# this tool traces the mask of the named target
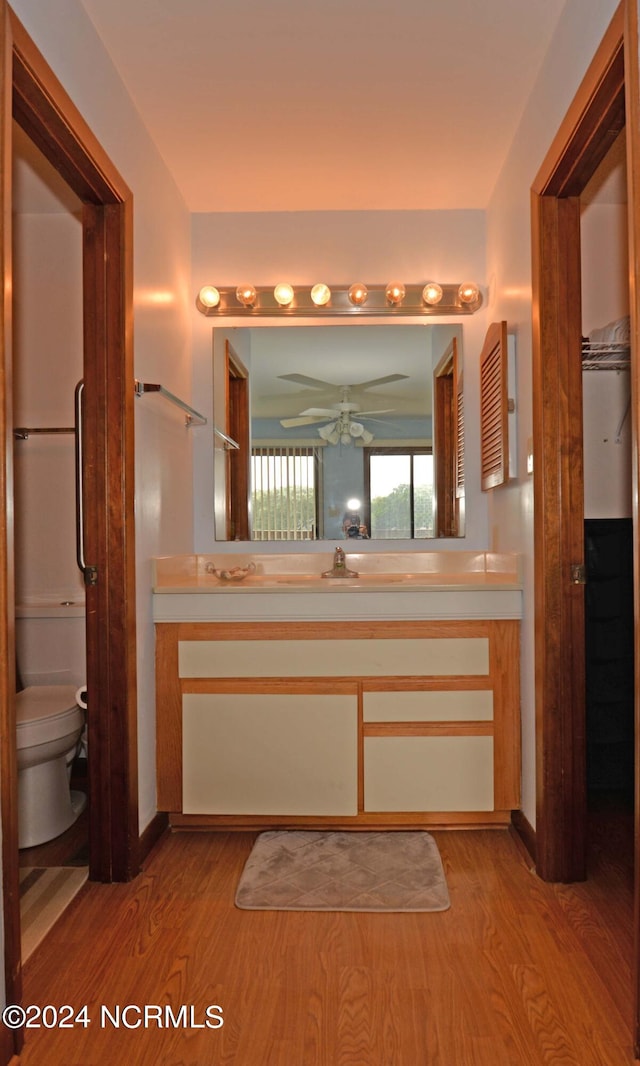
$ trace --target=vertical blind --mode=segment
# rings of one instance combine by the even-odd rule
[[[260,541],[277,540],[314,540],[318,534],[318,467],[321,460],[321,451],[318,447],[290,446],[255,447],[252,451],[252,539]]]

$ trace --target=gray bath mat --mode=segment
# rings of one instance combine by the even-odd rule
[[[236,894],[235,905],[242,909],[261,910],[358,911],[381,912],[421,912],[446,910],[451,904],[438,847],[429,833],[422,831],[351,832],[299,831],[270,831],[260,834],[245,865]]]

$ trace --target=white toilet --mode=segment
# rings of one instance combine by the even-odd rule
[[[16,630],[17,664],[25,688],[16,694],[19,848],[32,847],[53,839],[67,830],[76,820],[86,805],[86,795],[70,790],[70,770],[85,723],[85,712],[79,704],[77,697],[86,668],[84,657],[84,604],[65,603],[55,604],[35,604],[16,607]]]
[[[84,712],[76,702],[74,686],[62,685],[29,686],[16,695],[18,791],[19,848],[31,847],[53,839],[67,830],[76,820],[86,805],[86,795],[70,790],[69,781],[70,769],[84,724]]]

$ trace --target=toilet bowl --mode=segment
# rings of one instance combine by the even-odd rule
[[[56,838],[74,823],[86,805],[86,795],[71,790],[69,784],[70,770],[84,723],[84,713],[76,701],[76,685],[39,685],[29,687],[16,694],[19,848],[31,847]]]

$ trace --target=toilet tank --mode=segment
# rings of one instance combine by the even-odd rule
[[[86,659],[85,606],[82,600],[58,602],[38,602],[16,605],[16,656],[18,673],[23,686],[35,685],[68,684],[78,688],[86,683]]]

